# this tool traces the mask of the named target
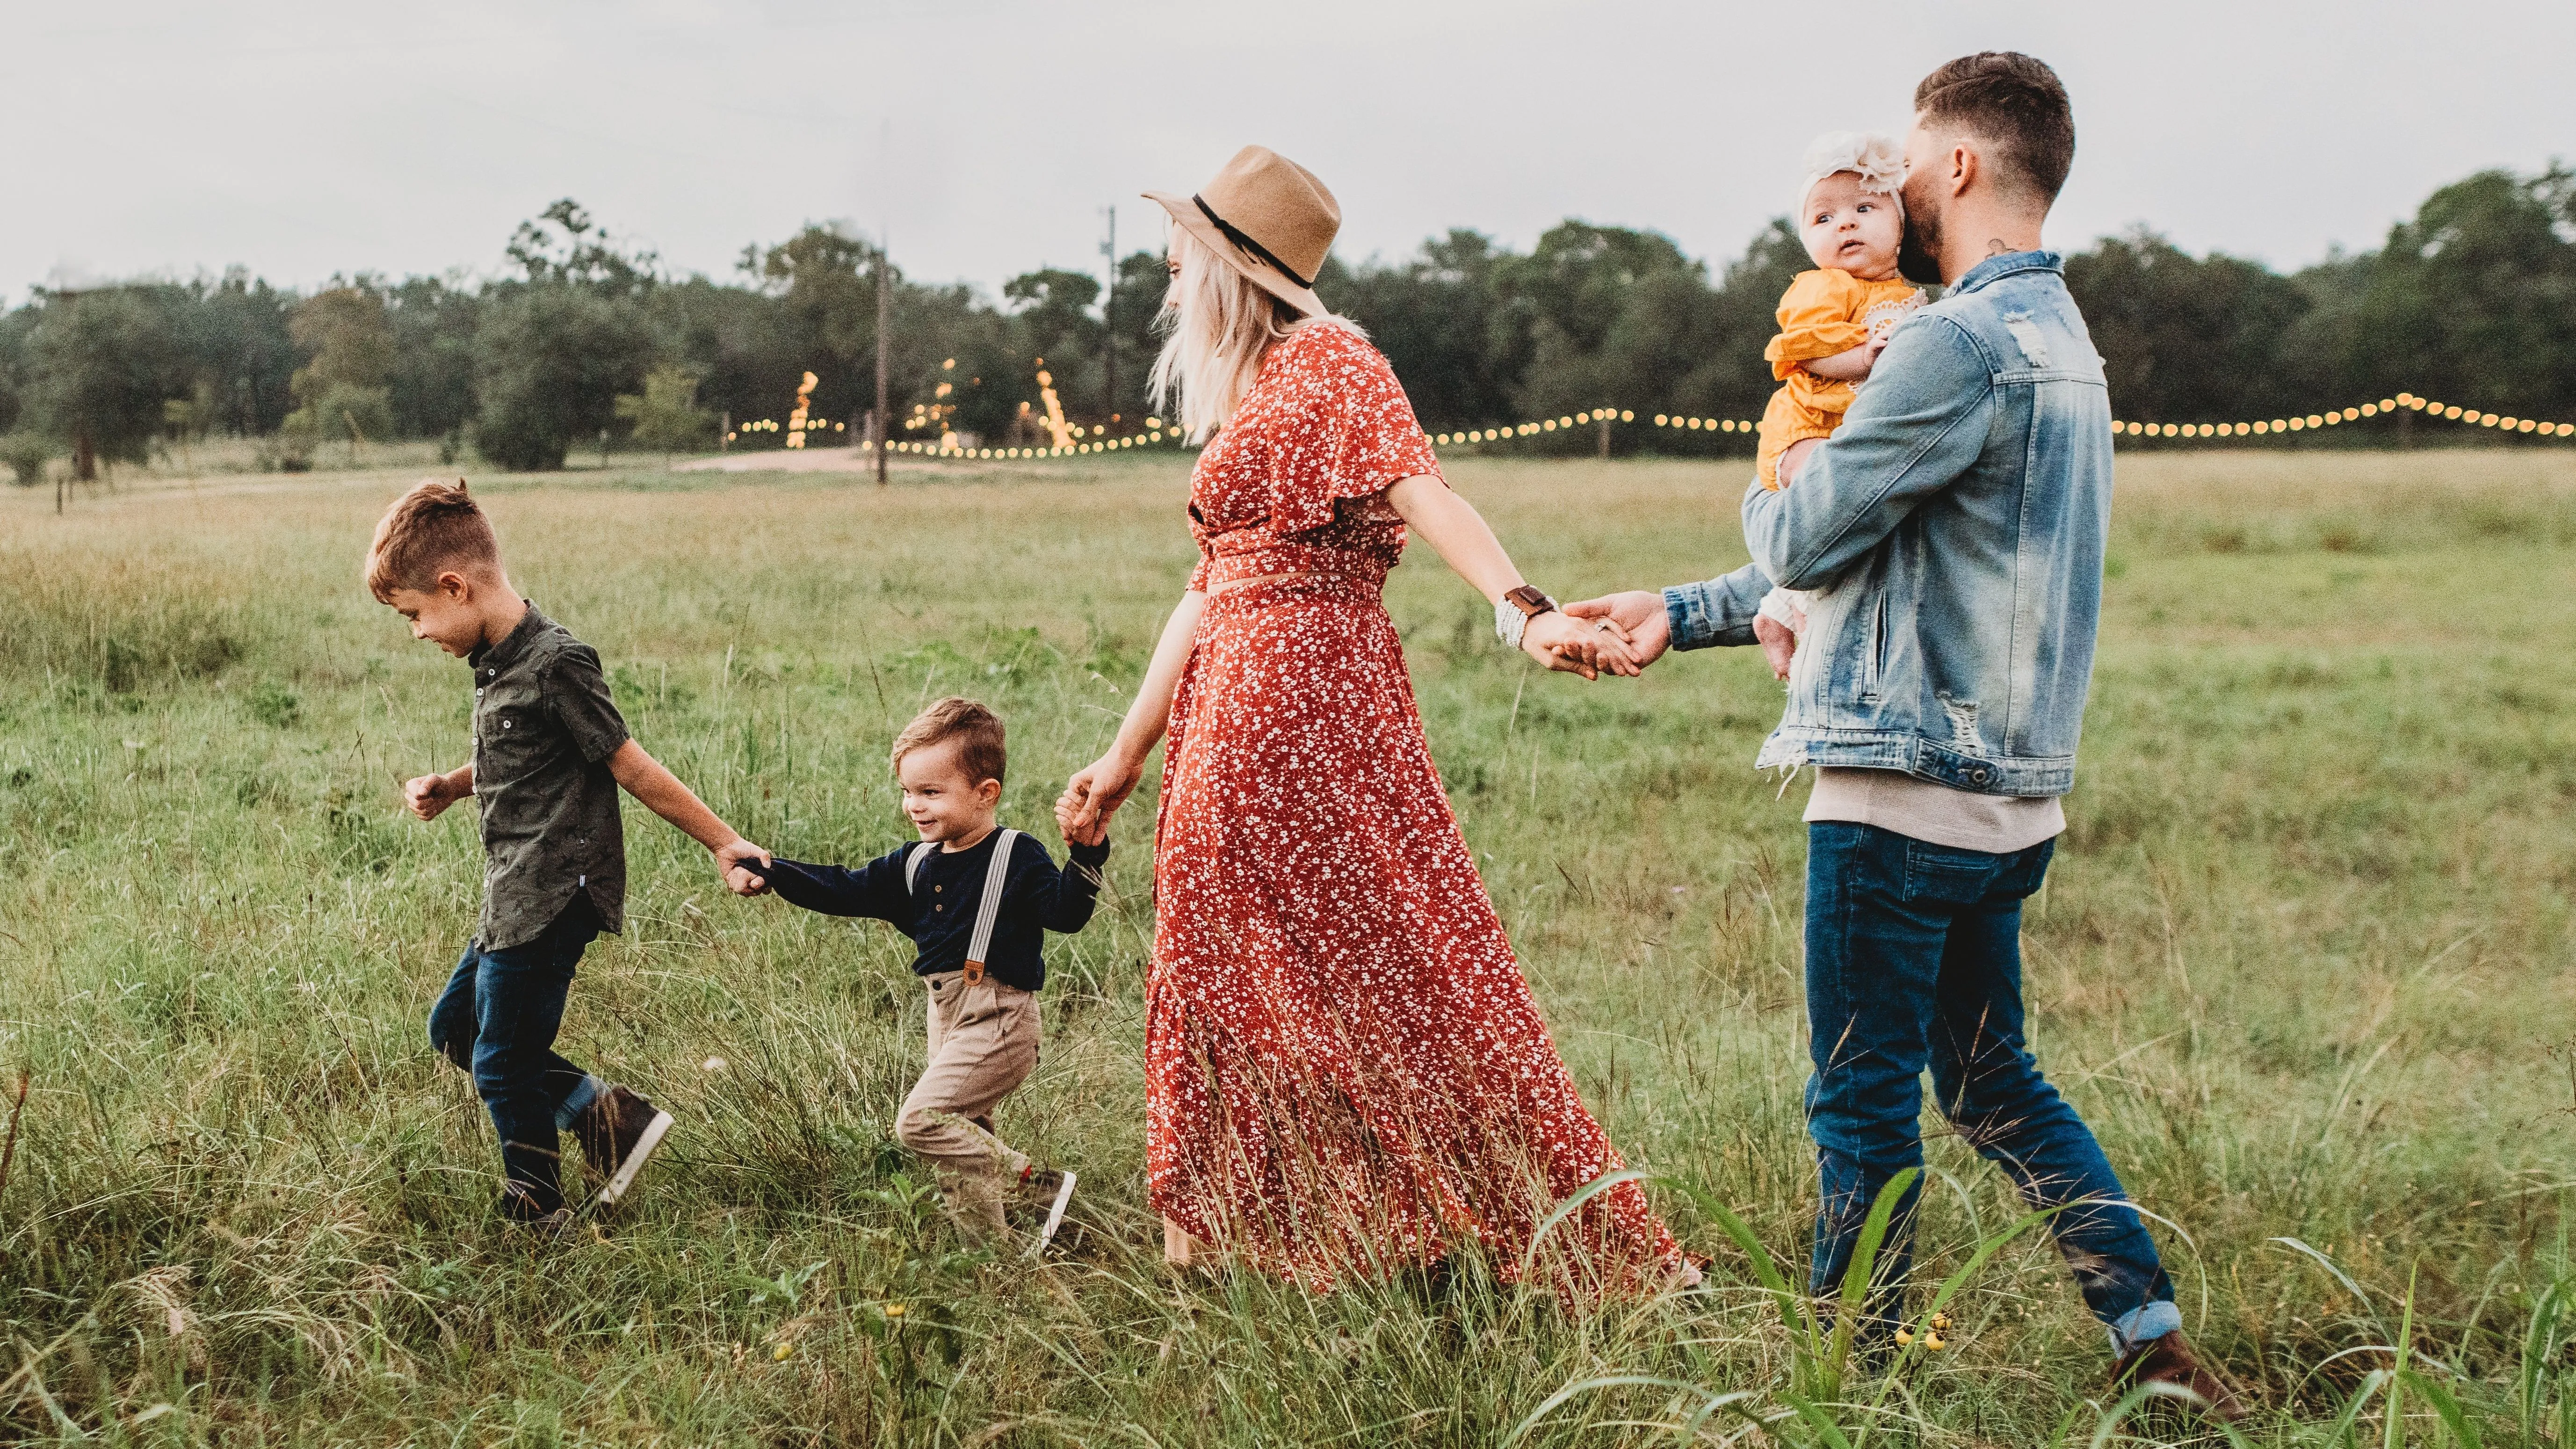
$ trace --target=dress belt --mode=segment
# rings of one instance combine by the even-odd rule
[[[1374,558],[1326,549],[1293,552],[1276,550],[1217,558],[1208,564],[1202,584],[1210,593],[1241,581],[1273,576],[1316,575],[1350,579],[1373,586],[1383,586],[1388,566]]]

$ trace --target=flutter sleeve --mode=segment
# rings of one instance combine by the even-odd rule
[[[1410,476],[1442,477],[1437,458],[1388,362],[1370,343],[1349,329],[1324,323],[1285,344],[1300,349],[1290,361],[1297,367],[1298,402],[1271,451],[1271,527],[1280,536],[1299,533],[1332,523],[1338,500],[1373,495]]]
[[[1784,380],[1802,369],[1802,363],[1840,354],[1869,340],[1869,329],[1861,314],[1866,286],[1839,269],[1820,269],[1799,274],[1784,294],[1776,312],[1780,332],[1766,347],[1764,356],[1772,365],[1775,379]]]

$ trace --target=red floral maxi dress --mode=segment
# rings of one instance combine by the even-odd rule
[[[1380,586],[1406,540],[1384,489],[1440,468],[1390,367],[1360,335],[1330,323],[1309,323],[1268,349],[1252,391],[1193,472],[1190,517],[1203,556],[1191,589],[1292,571],[1311,575],[1231,589],[1208,601],[1172,706],[1156,848],[1156,932],[1147,992],[1148,1149],[1151,1205],[1198,1238],[1306,1283],[1439,1259],[1459,1240],[1480,1241],[1502,1275],[1517,1276],[1541,1219],[1584,1183],[1623,1166],[1555,1050],[1439,782]],[[1569,1291],[1650,1285],[1677,1263],[1673,1239],[1632,1182],[1595,1197],[1542,1244],[1540,1273]]]

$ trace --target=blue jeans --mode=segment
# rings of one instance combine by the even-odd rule
[[[1980,1155],[2001,1165],[2034,1208],[2102,1198],[2110,1203],[2066,1209],[2050,1224],[2088,1304],[2121,1352],[2180,1326],[2172,1288],[2149,1236],[2091,1131],[2041,1074],[2025,1042],[2019,940],[2022,903],[2044,879],[2054,841],[2006,856],[1937,846],[1871,825],[1817,821],[1810,825],[1805,953],[1813,1073],[1806,1090],[1806,1115],[1819,1150],[1821,1197],[1810,1288],[1820,1294],[1836,1291],[1848,1270],[1863,1223],[1881,1188],[1900,1170],[1922,1166],[1920,1076],[1929,1067],[1940,1110]],[[1899,1216],[1874,1270],[1868,1328],[1888,1332],[1896,1286],[1911,1265],[1911,1215],[1920,1194],[1920,1181],[1899,1204]]]
[[[536,1209],[548,1211],[561,1204],[558,1173],[560,1137],[603,1088],[597,1080],[552,1050],[577,964],[599,929],[599,918],[585,896],[579,896],[534,940],[499,950],[485,950],[478,941],[467,948],[428,1017],[431,1045],[461,1069],[469,1071],[500,1137],[506,1179],[532,1192]]]

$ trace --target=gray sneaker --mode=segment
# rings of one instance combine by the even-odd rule
[[[1029,1249],[1028,1256],[1034,1258],[1042,1253],[1060,1228],[1076,1183],[1076,1175],[1073,1171],[1030,1168],[1024,1172],[1016,1186],[1020,1195],[1031,1202],[1046,1204],[1046,1216]]]

